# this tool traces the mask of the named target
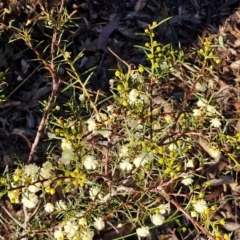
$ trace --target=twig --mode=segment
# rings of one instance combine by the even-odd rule
[[[108,168],[109,156],[109,149],[107,147],[103,147],[103,151],[105,155],[104,164],[105,168],[104,166],[105,170],[105,174],[107,177],[108,172]]]
[[[26,142],[30,150],[31,148],[31,143],[26,136],[20,133],[12,132],[9,134],[13,135],[17,135],[23,138]]]
[[[38,211],[43,202],[43,198],[42,200],[41,198],[37,206],[34,210],[34,211],[30,216],[27,214],[27,218],[25,218],[25,223],[24,223],[27,227],[27,223],[30,221],[31,221]],[[25,212],[27,213],[27,211]]]
[[[24,229],[25,229],[25,226],[12,216],[12,214],[4,207],[6,206],[3,206],[1,207],[10,218],[19,226]]]
[[[21,82],[7,97],[8,99],[11,95],[12,97],[12,94],[16,92],[28,79],[40,68],[41,64],[40,65],[35,68],[37,69],[35,69],[23,80]]]
[[[14,106],[18,106],[22,104],[22,102],[18,101],[13,101],[9,102],[6,102],[0,103],[0,108],[10,107]],[[9,97],[8,95],[7,99]]]
[[[55,65],[54,61],[55,57],[55,44],[57,40],[57,36],[58,34],[57,29],[54,29],[53,36],[52,34],[51,51],[51,60],[50,65],[41,55],[32,45],[30,41],[29,40],[28,44],[30,47],[35,53],[37,55],[44,65],[48,70],[50,72],[52,80],[52,90],[50,98],[46,107],[43,114],[42,118],[40,122],[36,136],[30,152],[29,155],[27,163],[28,162],[29,164],[32,160],[38,144],[43,130],[44,128],[45,122],[47,118],[49,112],[54,102],[56,94],[57,94],[59,87],[61,81],[56,73],[55,69]],[[65,5],[65,0],[62,0],[61,3],[60,9],[58,15],[58,19],[60,20],[61,15],[63,11],[64,3]]]
[[[178,210],[178,211],[182,212],[187,219],[192,222],[192,224],[198,228],[198,229],[202,231],[203,234],[209,237],[209,239],[215,240],[214,236],[213,236],[202,226],[184,210],[180,204],[179,204],[169,196],[169,195],[162,187],[161,191],[169,200]]]
[[[177,125],[178,121],[186,106],[188,101],[189,101],[189,99],[192,95],[194,91],[195,87],[197,83],[198,82],[199,82],[201,75],[204,71],[206,67],[206,62],[205,62],[202,67],[199,71],[199,73],[194,82],[191,89],[190,90],[187,95],[185,99],[184,100],[183,105],[182,103],[181,108],[176,118],[175,125],[174,123],[174,127],[173,129],[177,127]]]
[[[34,141],[32,145],[28,160],[27,162],[29,163],[31,162],[37,147],[39,141],[43,130],[44,128],[45,122],[47,118],[49,112],[52,106],[55,99],[55,96],[57,92],[59,85],[60,80],[57,85],[52,85],[55,87],[53,87],[51,95],[47,105],[44,111],[42,118],[40,122],[36,136]]]

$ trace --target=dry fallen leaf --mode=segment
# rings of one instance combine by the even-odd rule
[[[104,50],[106,46],[110,35],[119,25],[119,21],[112,21],[114,22],[109,22],[102,30],[98,38],[98,49],[100,49]]]
[[[214,179],[217,175],[220,172],[227,166],[227,162],[223,160],[220,160],[215,163],[210,165],[206,170],[207,179],[209,180],[210,179]]]
[[[235,110],[236,108],[236,113],[239,114],[240,114],[240,102],[235,102],[234,104]]]
[[[211,187],[212,186],[219,186],[225,184],[229,184],[233,182],[234,181],[231,176],[224,176],[219,179],[217,179],[215,178],[210,180],[204,183],[204,184],[206,187],[209,183]]]
[[[207,196],[206,194],[205,200],[210,201],[216,198],[222,194],[223,192],[223,187],[219,187],[217,188],[213,191],[211,191]]]
[[[227,222],[224,224],[224,228],[228,231],[232,232],[233,231],[237,231],[235,230],[240,229],[240,224],[235,222]]]
[[[145,7],[147,0],[138,0],[138,1],[135,6],[134,9],[135,12],[137,12],[141,10]]]
[[[37,91],[32,98],[32,100],[37,100],[44,96],[45,95],[51,92],[52,88],[52,84],[51,83],[47,83],[49,84],[45,84],[47,85],[43,87],[38,89]]]
[[[231,63],[230,68],[234,69],[235,70],[239,69],[240,67],[240,60],[238,60],[236,61]]]
[[[198,140],[199,145],[215,160],[217,161],[221,158],[221,154],[220,150],[211,145],[212,144],[208,142],[205,138],[201,137],[199,137]]]
[[[30,64],[28,64],[26,60],[22,59],[21,61],[22,69],[23,70],[21,70],[24,75],[28,70],[30,66]]]

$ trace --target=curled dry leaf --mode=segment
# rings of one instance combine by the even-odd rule
[[[199,137],[198,140],[199,145],[203,148],[203,151],[204,149],[206,153],[207,152],[214,160],[218,161],[221,157],[221,153],[219,149],[213,147],[205,138],[201,137]]]

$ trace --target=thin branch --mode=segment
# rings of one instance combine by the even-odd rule
[[[42,200],[41,198],[38,204],[33,213],[29,216],[28,215],[28,219],[26,221],[25,219],[25,224],[27,224],[30,220],[31,222],[31,218],[32,220],[34,216],[35,216],[43,202],[43,198]]]
[[[51,108],[54,103],[56,94],[57,94],[59,87],[61,81],[58,76],[55,69],[55,65],[54,61],[55,57],[55,45],[57,41],[58,31],[59,30],[55,28],[52,36],[51,49],[51,58],[50,65],[41,55],[32,45],[30,41],[29,40],[28,44],[30,47],[35,53],[37,55],[44,65],[49,71],[51,75],[52,81],[52,90],[50,98],[46,107],[43,114],[42,118],[40,122],[36,136],[30,152],[29,154],[28,161],[26,162],[30,163],[32,160],[38,144],[45,125],[46,120]],[[61,16],[65,2],[65,0],[62,0],[61,3],[60,9],[58,15],[58,21],[60,21]]]
[[[24,80],[22,80],[20,84],[7,96],[7,98],[11,98],[9,97],[11,96],[26,82],[38,69],[39,71],[39,69],[41,66],[41,64],[35,68]]]
[[[4,207],[6,206],[3,206],[1,207],[10,218],[19,226],[23,229],[25,229],[25,226],[12,216],[12,214]]]
[[[206,67],[206,62],[205,62],[202,67],[199,71],[198,75],[195,80],[190,90],[186,96],[186,99],[185,97],[183,104],[182,102],[181,108],[176,118],[175,122],[174,127],[173,129],[177,127],[177,125],[178,121],[186,106],[188,102],[194,91],[196,85],[199,81]]]
[[[200,225],[200,223],[193,218],[185,211],[181,205],[171,198],[167,192],[162,188],[161,191],[166,197],[178,210],[178,211],[182,212],[187,219],[202,232],[204,235],[210,237],[208,238],[213,240],[215,239],[214,236],[211,235],[204,227]]]

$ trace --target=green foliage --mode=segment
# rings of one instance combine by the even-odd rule
[[[133,70],[130,65],[123,61],[128,70],[125,72],[121,69],[116,70],[114,78],[110,80],[112,96],[105,99],[103,107],[99,103],[99,93],[93,93],[85,87],[91,76],[83,83],[74,66],[75,62],[83,56],[83,51],[73,59],[68,49],[68,43],[62,43],[63,32],[72,22],[71,17],[64,11],[61,19],[56,21],[52,13],[44,13],[42,17],[46,25],[57,32],[56,45],[52,64],[58,69],[63,63],[67,65],[69,84],[64,87],[63,91],[71,90],[73,95],[65,105],[59,106],[56,99],[55,104],[48,115],[48,124],[46,128],[50,142],[56,138],[58,142],[48,154],[48,159],[39,166],[33,163],[18,165],[14,171],[7,169],[1,179],[1,183],[12,204],[19,204],[23,207],[25,215],[12,223],[16,229],[21,226],[27,236],[41,232],[46,238],[49,234],[58,240],[67,239],[92,239],[94,233],[103,229],[108,223],[120,228],[129,222],[140,238],[149,235],[149,229],[171,221],[180,222],[183,213],[199,230],[205,229],[204,234],[217,240],[221,234],[221,225],[225,224],[224,220],[213,220],[212,216],[219,203],[208,202],[205,198],[209,191],[208,181],[195,169],[207,166],[211,160],[219,160],[225,143],[231,143],[234,149],[232,159],[239,146],[239,136],[231,136],[224,134],[228,123],[221,114],[214,97],[207,93],[214,83],[206,80],[212,73],[212,61],[220,62],[214,55],[214,47],[209,39],[204,40],[202,49],[192,51],[196,55],[197,65],[187,62],[187,57],[181,49],[176,50],[170,45],[165,46],[154,40],[154,29],[159,25],[155,21],[143,32],[150,40],[143,46],[136,46],[145,52],[149,66],[141,66]],[[175,103],[160,96],[159,90],[167,84],[175,86],[169,79],[171,73],[185,80],[186,95],[178,108]],[[47,61],[38,52],[32,41],[31,28],[27,31],[16,29],[16,37],[23,39],[30,48],[34,49],[40,61],[49,70]],[[188,102],[192,95],[197,97],[199,101],[191,106]],[[66,115],[59,116],[59,110],[64,110]],[[181,226],[178,231],[187,232],[189,231]],[[174,196],[182,201],[178,204],[172,197]],[[191,71],[188,76],[184,75],[186,70]],[[186,68],[184,74],[181,70],[182,66]],[[227,233],[224,238],[229,239]]]
[[[4,93],[3,94],[4,90],[4,86],[6,85],[5,81],[6,77],[5,76],[7,71],[5,72],[0,72],[0,103],[5,101],[6,99],[6,97]]]

